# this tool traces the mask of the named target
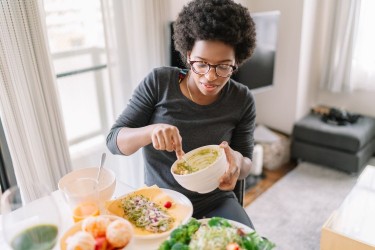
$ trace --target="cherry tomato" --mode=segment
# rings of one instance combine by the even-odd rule
[[[172,206],[172,202],[171,201],[167,201],[166,203],[165,201],[164,207],[168,209],[169,208]]]
[[[226,246],[226,250],[240,250],[240,248],[238,244],[236,243],[230,243]]]

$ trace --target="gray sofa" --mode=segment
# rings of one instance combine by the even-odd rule
[[[366,164],[375,151],[375,119],[367,116],[361,116],[356,123],[343,126],[334,125],[323,122],[320,115],[311,113],[295,123],[292,134],[291,153],[292,159],[298,159],[324,165],[350,173],[358,173]]]

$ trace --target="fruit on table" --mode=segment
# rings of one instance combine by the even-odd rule
[[[105,236],[103,237],[99,237],[95,238],[96,243],[95,246],[95,250],[107,250],[108,243],[106,238]]]
[[[102,217],[93,217],[93,216],[85,219],[82,223],[82,230],[90,233],[95,238],[105,236],[107,228],[111,222],[108,218]]]
[[[80,225],[81,231],[77,232],[71,236],[66,240],[67,247],[65,248],[68,250],[106,250],[121,249],[128,245],[130,241],[132,236],[132,232],[131,225],[126,221],[122,219],[111,219],[105,216],[97,216],[93,217],[89,217],[83,220]]]
[[[107,228],[106,234],[106,238],[111,245],[116,248],[122,248],[126,246],[129,242],[131,238],[131,235],[128,229],[128,226],[124,221],[118,220],[111,222]]]
[[[77,222],[86,218],[90,216],[96,216],[100,214],[100,211],[98,205],[95,203],[91,203],[91,202],[89,203],[82,203],[77,206],[73,211],[73,218],[75,222]]]
[[[66,244],[67,242],[67,246],[66,249],[69,250],[91,250],[95,249],[96,242],[94,238],[90,233],[83,231],[79,231],[67,239]]]

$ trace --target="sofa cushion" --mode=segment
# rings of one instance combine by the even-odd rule
[[[295,140],[310,143],[353,153],[357,152],[368,143],[373,140],[375,140],[375,119],[370,117],[361,116],[356,123],[343,126],[339,126],[323,122],[319,114],[309,114],[295,124],[293,130],[293,136]]]
[[[313,144],[295,140],[292,143],[292,148],[291,152],[292,158],[310,162],[318,164],[323,165],[350,173],[357,173],[361,171],[371,157],[375,149],[375,140],[373,140],[368,143],[356,153],[351,153],[344,151],[340,150],[336,150],[331,148],[319,146]]]

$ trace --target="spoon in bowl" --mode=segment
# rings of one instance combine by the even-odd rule
[[[100,164],[97,176],[96,180],[97,178],[97,183],[99,183],[101,172],[102,168],[103,168],[106,157],[106,153],[102,153]]]

